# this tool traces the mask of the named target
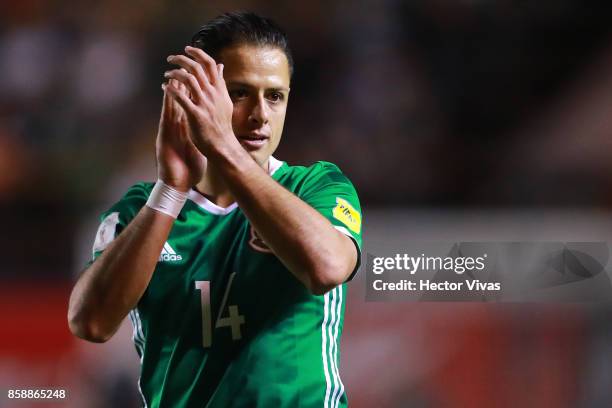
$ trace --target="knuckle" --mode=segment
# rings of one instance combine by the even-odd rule
[[[210,60],[212,61],[206,61],[206,65],[210,72],[212,73],[217,70],[215,61]]]

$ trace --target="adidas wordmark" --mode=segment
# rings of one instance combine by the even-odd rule
[[[159,257],[158,262],[171,262],[183,260],[181,255],[176,253],[172,247],[170,246],[168,242],[166,242]]]

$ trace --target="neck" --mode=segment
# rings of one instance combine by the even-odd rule
[[[217,167],[209,161],[207,165],[205,173],[202,179],[196,184],[195,189],[207,198],[208,200],[221,207],[227,207],[236,201]],[[261,167],[269,173],[269,158]]]

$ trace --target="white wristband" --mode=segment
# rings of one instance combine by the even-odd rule
[[[179,191],[167,185],[161,180],[158,179],[146,203],[147,206],[155,210],[171,216],[176,219],[186,201],[188,194]]]

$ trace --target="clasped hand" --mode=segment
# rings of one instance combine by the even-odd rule
[[[193,59],[183,55],[172,55],[167,58],[168,62],[181,67],[166,72],[164,76],[168,79],[173,79],[184,85],[188,92],[184,92],[171,81],[165,86],[165,91],[181,106],[185,113],[189,124],[192,141],[201,153],[208,157],[216,152],[223,144],[235,140],[232,128],[232,121],[233,105],[227,89],[223,75],[224,66],[221,64],[217,65],[214,59],[198,48],[187,46],[184,52]]]

